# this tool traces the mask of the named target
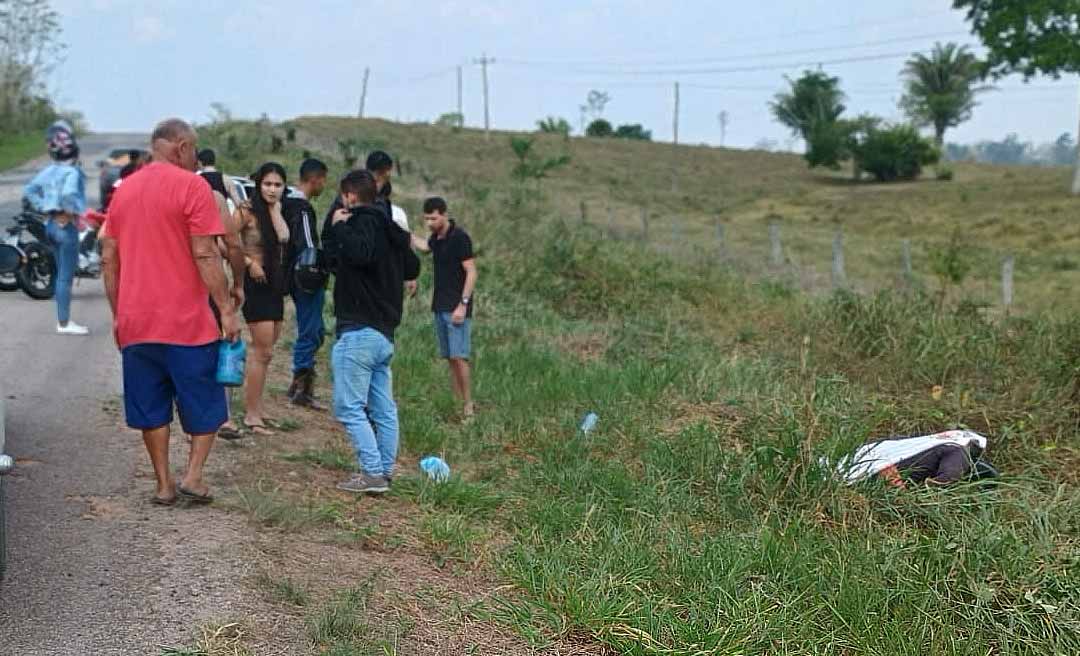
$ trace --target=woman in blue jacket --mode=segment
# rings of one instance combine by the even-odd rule
[[[55,298],[57,307],[57,333],[68,335],[88,335],[89,329],[70,320],[71,289],[78,260],[78,232],[76,221],[86,210],[85,174],[78,163],[79,149],[70,125],[63,121],[57,121],[47,131],[47,144],[49,155],[54,161],[36,175],[24,189],[24,197],[36,210],[49,216],[47,232],[56,249],[57,271]]]

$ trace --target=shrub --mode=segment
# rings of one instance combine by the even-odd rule
[[[651,141],[652,134],[650,130],[645,130],[641,124],[626,124],[618,126],[613,136],[619,138],[647,141]]]
[[[614,129],[611,123],[605,119],[601,119],[597,119],[590,123],[586,129],[586,136],[591,137],[600,137],[602,138],[614,136]]]
[[[868,131],[864,140],[858,145],[858,153],[861,169],[870,173],[879,181],[910,180],[917,178],[925,166],[937,163],[941,154],[931,141],[921,136],[912,125],[898,125],[889,127],[872,129]]]
[[[565,136],[569,136],[571,132],[571,125],[565,118],[549,116],[547,118],[537,121],[537,127],[540,132],[552,134],[559,134]]]
[[[455,131],[460,130],[464,124],[464,118],[462,114],[455,112],[441,114],[435,121],[434,124],[440,127],[449,128]]]
[[[946,164],[939,164],[936,169],[935,174],[936,179],[940,181],[952,181],[954,178],[954,170]]]

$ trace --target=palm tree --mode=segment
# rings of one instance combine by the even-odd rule
[[[979,59],[964,46],[950,43],[944,45],[937,43],[929,55],[916,53],[907,62],[903,70],[905,92],[900,102],[901,107],[913,121],[920,125],[929,125],[934,127],[936,144],[943,146],[945,131],[970,119],[976,103],[976,95],[991,88],[975,84],[982,78],[983,67]]]

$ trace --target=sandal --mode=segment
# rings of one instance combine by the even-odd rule
[[[177,503],[178,497],[174,496],[168,499],[159,497],[155,495],[153,495],[150,500],[150,504],[154,505],[166,507],[172,507]]]
[[[244,425],[245,429],[254,435],[265,436],[270,436],[275,435],[275,432],[269,428],[266,424],[249,424],[245,422]]]
[[[203,505],[211,503],[215,498],[209,494],[204,495],[193,492],[179,485],[176,488],[178,498],[182,498],[189,503]]]
[[[243,436],[242,432],[238,427],[227,424],[218,429],[217,436],[226,440],[240,440]]]

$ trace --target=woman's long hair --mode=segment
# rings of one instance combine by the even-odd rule
[[[270,215],[269,208],[263,196],[261,188],[263,179],[269,174],[274,173],[279,174],[284,184],[287,180],[285,169],[279,164],[275,162],[267,162],[260,166],[253,176],[253,180],[255,184],[255,192],[250,200],[253,212],[257,220],[263,246],[263,267],[268,283],[283,292],[284,277],[281,271],[281,256],[280,243]],[[286,193],[286,188],[282,188],[282,202]]]

